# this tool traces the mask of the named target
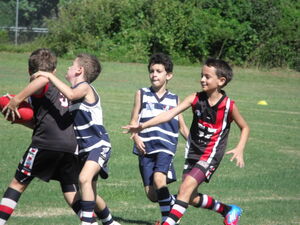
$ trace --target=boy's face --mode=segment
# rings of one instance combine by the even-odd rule
[[[77,57],[73,62],[73,64],[69,67],[66,75],[66,79],[69,81],[70,81],[78,75],[81,74],[82,70],[82,68],[83,67],[79,66],[78,59]]]
[[[216,68],[214,67],[209,67],[205,65],[204,65],[202,69],[201,78],[200,82],[202,87],[203,91],[208,92],[212,92],[216,90],[217,90],[223,86],[226,80],[224,77],[222,77],[218,78],[218,77],[216,74]]]
[[[159,88],[166,84],[168,80],[170,80],[172,77],[172,73],[167,73],[166,69],[165,71],[165,66],[161,64],[152,64],[150,67],[149,75],[150,81],[151,83],[153,88]]]

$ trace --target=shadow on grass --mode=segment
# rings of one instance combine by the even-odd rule
[[[153,221],[153,223],[147,222],[149,221],[137,220],[127,219],[120,217],[115,216],[112,218],[118,222],[122,223],[122,222],[134,224],[143,225],[152,225],[156,222]]]

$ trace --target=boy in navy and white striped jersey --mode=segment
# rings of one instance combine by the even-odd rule
[[[185,140],[188,135],[188,129],[185,124],[182,115],[178,115],[168,122],[146,129],[133,137],[134,143],[134,147],[133,152],[138,155],[139,161],[139,167],[147,197],[153,202],[159,202],[163,222],[170,211],[172,198],[167,187],[167,183],[170,183],[176,180],[175,172],[172,161],[176,151],[178,138],[179,129]],[[149,88],[144,88],[140,89],[136,92],[134,104],[132,111],[130,124],[134,125],[145,122],[161,113],[169,110],[177,106],[179,102],[178,96],[167,90],[167,82],[172,79],[173,64],[169,56],[162,53],[158,53],[152,55],[149,61],[148,68],[151,85]]]
[[[96,186],[98,174],[105,180],[108,176],[108,170],[107,165],[111,152],[111,143],[107,132],[103,124],[102,111],[100,98],[93,86],[89,85],[98,77],[101,71],[101,67],[100,63],[96,57],[88,54],[79,54],[73,62],[73,65],[69,67],[66,78],[71,84],[71,88],[56,77],[50,73],[40,71],[35,74],[36,77],[41,76],[47,77],[71,102],[69,109],[74,120],[74,128],[79,150],[79,157],[81,164],[81,171],[79,177],[79,182],[82,198],[81,205],[82,225],[87,225],[95,223],[95,219],[93,214],[96,203],[102,211],[96,213],[104,225],[119,225],[119,223],[113,220],[109,210],[106,205],[105,201],[99,196],[95,199],[96,193]]]
[[[229,205],[219,202],[207,195],[198,192],[198,187],[204,182],[209,182],[212,175],[218,167],[224,155],[230,129],[230,125],[233,120],[237,124],[241,131],[240,139],[236,147],[225,154],[232,154],[231,161],[235,159],[237,166],[244,167],[243,153],[249,134],[250,129],[233,101],[228,98],[222,89],[231,80],[233,75],[231,67],[225,61],[217,59],[208,59],[203,66],[201,74],[201,84],[203,91],[194,93],[184,99],[184,101],[175,108],[168,112],[162,113],[151,120],[137,126],[128,125],[123,128],[134,134],[166,122],[170,120],[187,109],[191,107],[193,114],[193,120],[191,125],[190,132],[186,147],[186,160],[183,173],[183,180],[179,190],[176,202],[172,208],[168,217],[162,224],[165,225],[174,225],[184,214],[189,204],[195,207],[209,209],[221,214],[224,218],[224,225],[238,225],[239,219],[243,209],[234,205]]]

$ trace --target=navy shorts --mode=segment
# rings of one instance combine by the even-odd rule
[[[49,180],[56,180],[60,182],[62,186],[69,185],[78,185],[79,165],[77,156],[71,153],[41,149],[29,147],[23,156],[23,157],[19,164],[16,172],[15,177],[18,181],[24,184],[28,184],[36,177],[44,181],[49,182]]]
[[[175,181],[176,181],[176,175],[172,160],[173,160],[173,156],[164,152],[158,152],[158,153],[146,155],[143,156],[139,155],[139,169],[143,180],[144,186],[152,186],[153,184],[153,176],[155,172],[161,172],[167,175],[167,183],[171,183]]]
[[[102,146],[102,147],[92,150],[89,152],[80,153],[79,155],[80,167],[82,169],[86,161],[88,161],[88,160],[96,162],[100,166],[100,170],[99,174],[101,178],[106,179],[107,179],[109,175],[108,168],[108,162],[110,158],[111,153],[111,149],[110,147]],[[94,181],[97,180],[98,176],[95,176],[93,179]]]

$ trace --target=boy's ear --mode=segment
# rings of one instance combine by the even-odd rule
[[[52,71],[53,75],[55,75],[57,70],[55,68],[53,72]]]
[[[219,86],[222,87],[223,87],[226,82],[226,78],[224,77],[220,77],[219,80]]]
[[[173,73],[171,72],[169,73],[167,73],[167,80],[168,80],[172,79],[173,75]]]
[[[80,75],[84,75],[84,67],[80,66],[79,67],[76,75],[79,76]]]

